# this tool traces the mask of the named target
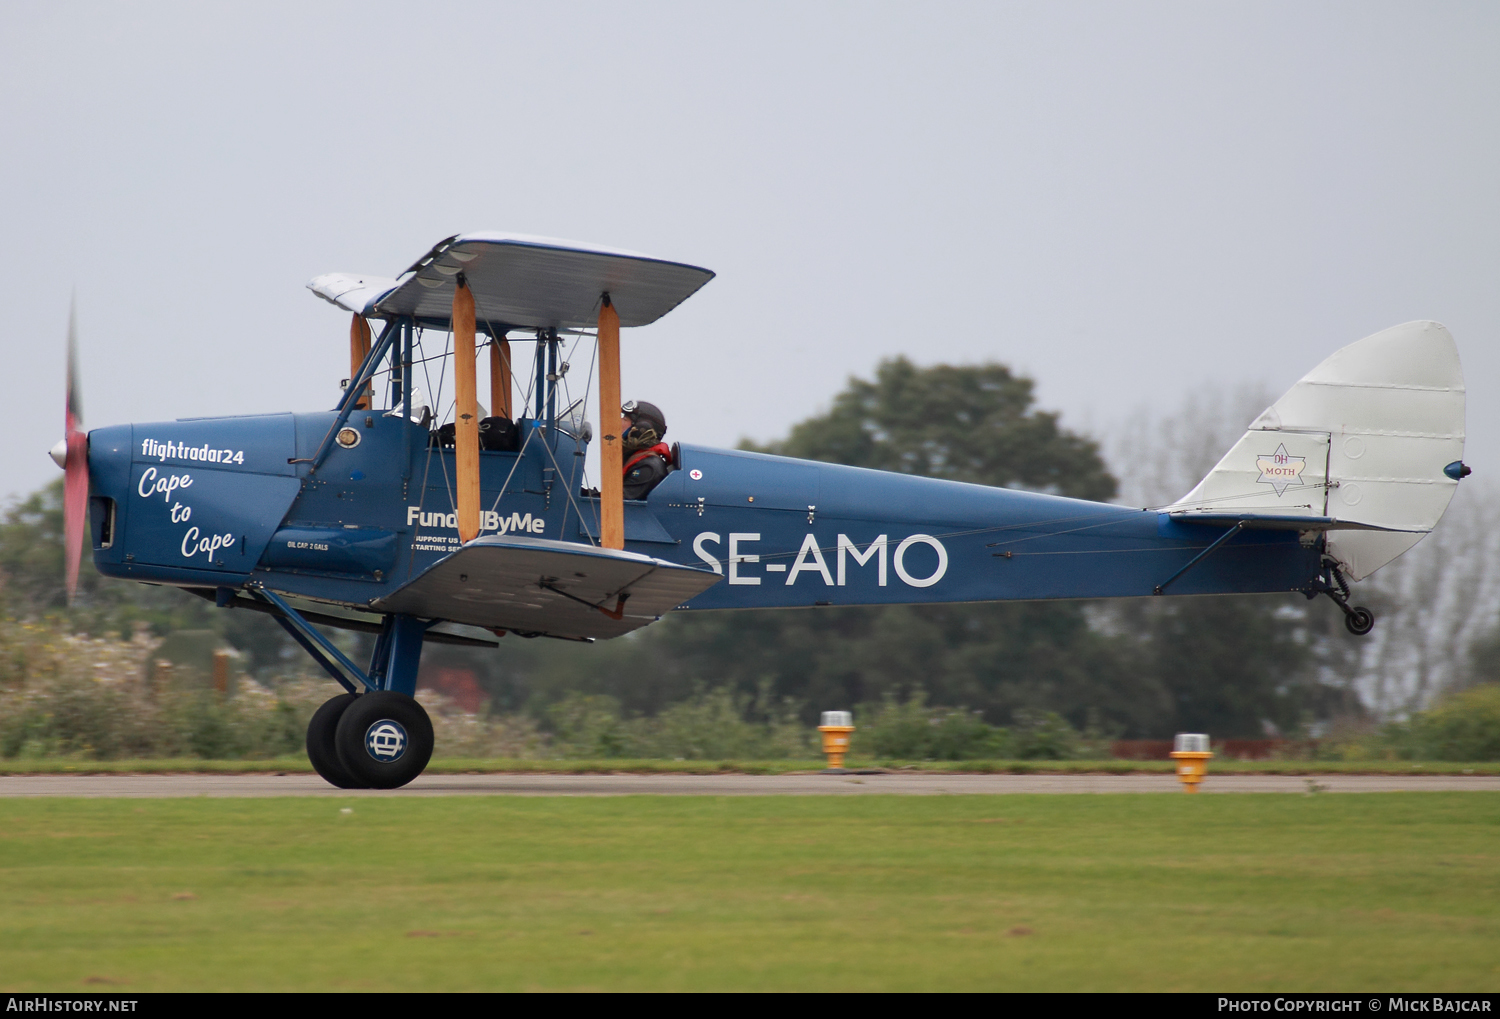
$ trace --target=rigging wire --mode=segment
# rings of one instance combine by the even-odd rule
[[[580,524],[591,543],[595,543],[595,536],[589,531],[587,520],[574,495],[574,483],[578,475],[576,471],[568,472],[568,479],[565,493],[568,503],[579,516]],[[510,481],[521,461],[520,454],[492,504],[492,511],[498,508],[499,503],[509,486]],[[563,472],[550,443],[544,439],[540,443],[546,451],[561,479]],[[592,386],[593,358],[591,358],[588,380],[585,391],[584,403],[585,413],[587,406],[587,398]],[[565,396],[571,401],[571,391],[566,385],[566,374],[559,376],[553,383],[562,382]],[[527,438],[520,452],[524,454],[524,449],[542,429],[534,427],[528,434]],[[570,358],[581,339],[574,341],[574,347],[569,352]],[[566,528],[567,516],[565,512],[562,527]],[[540,407],[541,394],[537,393],[538,407]],[[540,342],[537,349],[539,357],[542,349]],[[595,301],[594,309],[599,308],[599,301]],[[589,334],[580,332],[580,338]],[[597,352],[597,341],[594,348]]]
[[[418,498],[418,515],[409,546],[409,555],[407,576],[409,580],[414,567],[414,559],[417,548],[425,502],[428,491],[428,482],[434,449],[431,439],[431,430],[427,435],[427,447],[425,455],[422,481]],[[440,372],[438,385],[432,398],[435,402],[441,398],[441,391],[445,377],[446,359]],[[430,375],[425,362],[429,359],[424,358],[424,378],[431,391],[432,387]],[[415,345],[421,348],[425,331],[419,327]]]
[[[1228,495],[1215,496],[1211,499],[1193,503],[1184,503],[1180,501],[1146,508],[1153,511],[1178,508],[1185,510],[1204,507],[1212,503],[1221,503],[1225,501],[1265,497],[1280,494],[1263,489],[1259,490]],[[1282,493],[1289,491],[1295,492],[1321,489],[1325,491],[1337,486],[1338,482],[1325,481],[1316,483],[1284,486]]]
[[[1031,530],[1082,520],[1094,520],[1097,514],[1090,514],[965,529],[939,533],[930,536],[940,540],[1001,531]],[[1123,511],[1121,516],[1076,527],[1031,534],[1011,540],[987,543],[985,549],[1017,545],[1023,542],[1052,538],[1118,524],[1138,512],[1159,512],[1160,508],[1146,508],[1135,510],[1125,507],[1111,507]],[[1172,545],[1134,549],[1063,550],[1040,552],[1012,552],[1013,555],[1080,555],[1113,554],[1121,552],[1189,550],[1203,548],[1207,545]],[[793,558],[804,554],[803,550],[795,551],[758,553],[761,561]],[[837,553],[836,545],[818,547],[814,550],[819,553]],[[728,557],[711,561],[718,565],[727,565]],[[1306,488],[1326,487],[1314,485]]]
[[[574,489],[581,490],[587,483],[587,469],[586,458],[575,457],[574,468],[569,474],[567,493],[569,501],[579,518],[580,524],[592,545],[598,542],[582,509],[574,499]],[[594,339],[589,366],[585,376],[585,388],[582,400],[582,416],[585,421],[594,378],[594,367],[597,357],[597,331],[575,330],[573,346],[568,352],[568,364],[575,357],[579,344],[592,335]],[[573,403],[571,389],[567,382],[567,374],[562,374],[558,380],[562,385],[566,406],[571,407]],[[582,467],[582,485],[579,484],[579,459],[586,460]],[[552,458],[558,472],[563,473],[553,454]],[[596,301],[590,314],[599,308],[600,302]],[[564,515],[564,527],[567,520]]]
[[[986,548],[1006,547],[1047,538],[1056,538],[1122,523],[1122,516],[1100,521],[1095,513],[1081,515],[949,531],[931,536],[938,539],[949,539],[979,534],[1048,528],[1083,520],[1091,521],[1080,526],[1034,533],[985,544]],[[423,343],[426,330],[418,326],[416,344],[424,356],[412,360],[403,376],[409,387],[412,367],[420,363],[434,406],[441,406],[448,357],[453,354],[451,328],[446,334],[444,349],[441,354],[427,356]],[[583,398],[583,416],[587,415],[598,351],[597,330],[571,329],[559,331],[574,338],[563,361],[570,364],[580,346],[591,337],[590,358]],[[536,359],[545,357],[546,335],[538,329],[532,371],[527,374],[521,418],[531,411],[532,422],[538,422],[542,395],[535,387]],[[564,472],[549,442],[540,441],[559,476],[568,475],[566,495],[570,508],[579,515],[580,525],[592,544],[598,541],[573,493],[579,474],[576,462],[572,471]],[[1193,550],[1203,545],[1173,545],[1137,548],[1060,550],[1009,553],[1013,555],[1090,555]],[[494,513],[507,492],[528,446],[545,428],[534,423],[490,508]],[[455,481],[447,470],[446,458],[438,456],[449,504],[456,511]],[[435,450],[429,440],[419,505],[419,515],[424,509],[431,463]],[[562,392],[566,407],[573,407],[572,391],[565,372],[552,381]],[[814,550],[759,553],[762,561],[800,557]],[[1273,494],[1265,491],[1252,491],[1233,495],[1215,497],[1214,502],[1254,498]],[[1287,486],[1292,492],[1331,488],[1327,481],[1315,484]],[[1171,503],[1155,507],[1145,507],[1140,512],[1158,512],[1169,507],[1193,508],[1192,504]],[[437,387],[433,387],[429,365],[433,360],[441,364]],[[443,423],[456,409],[456,400],[450,400],[437,420]],[[837,554],[839,545],[817,546],[816,553]],[[485,320],[490,346],[496,342],[492,324]],[[387,368],[373,374],[371,382],[383,375],[390,376],[393,369]],[[716,565],[728,565],[728,557],[711,560]],[[512,358],[505,358],[512,378],[514,374]],[[587,463],[582,470],[583,485],[588,481]],[[413,562],[416,542],[412,548]]]
[[[987,548],[1011,546],[1025,542],[1083,532],[1120,523],[1122,518],[1096,521],[1094,512],[1090,514],[948,531],[933,535],[936,539],[949,539],[977,534],[1036,529],[1083,520],[1093,521],[1082,526],[1017,537],[1011,540],[988,543]],[[1207,546],[1195,545],[1175,545],[1139,548],[1080,550],[1057,550],[1037,552],[1013,552],[1014,555],[1040,556],[1045,555],[1084,555],[1193,550]],[[587,413],[587,401],[592,392],[593,373],[597,358],[597,333],[577,332],[573,346],[568,351],[568,358],[576,357],[577,345],[592,334],[594,339],[584,395],[584,413]],[[532,427],[506,479],[491,506],[494,512],[507,491],[528,446],[542,429]],[[446,361],[452,333],[448,333],[444,354],[422,358],[425,379],[431,388],[430,372],[426,367],[427,362],[438,360],[444,365],[435,391],[435,398],[440,399],[446,372]],[[591,543],[597,540],[590,528],[588,519],[572,494],[576,470],[570,478],[566,494],[572,509],[578,514],[580,523]],[[438,457],[449,502],[456,507],[456,499],[452,480],[448,475],[445,458]],[[771,553],[761,552],[761,561],[796,558],[806,553],[802,550]],[[429,443],[420,509],[425,508],[426,484],[434,449]],[[529,377],[524,407],[529,411],[534,395],[534,378]],[[572,406],[572,392],[565,375],[559,378],[568,406]],[[560,476],[564,473],[549,443],[541,441]],[[1263,492],[1248,492],[1241,495],[1219,497],[1223,499],[1245,498],[1270,494]],[[837,544],[815,548],[818,553],[837,554]],[[1328,488],[1327,482],[1315,485],[1291,486],[1293,490]],[[1163,507],[1145,507],[1141,512],[1159,512]],[[717,565],[728,566],[726,558],[712,560]],[[587,482],[587,470],[585,465],[583,482]]]

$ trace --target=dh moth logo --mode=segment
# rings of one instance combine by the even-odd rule
[[[382,763],[391,763],[397,760],[403,755],[408,743],[408,738],[404,728],[394,721],[386,719],[376,722],[367,731],[365,739],[366,748],[371,757]]]
[[[1305,467],[1306,458],[1289,454],[1283,442],[1273,454],[1259,456],[1256,463],[1261,473],[1258,482],[1272,485],[1278,497],[1282,495],[1289,486],[1300,484],[1300,477]]]

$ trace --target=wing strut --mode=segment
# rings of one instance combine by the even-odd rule
[[[455,418],[455,443],[457,483],[457,519],[460,542],[467,543],[478,536],[480,528],[480,488],[478,430],[475,305],[473,294],[463,274],[458,273],[452,305],[456,399]]]
[[[371,331],[367,320],[357,312],[352,318],[350,330],[350,354],[351,364],[350,387],[354,386],[360,375],[360,370],[369,354],[371,346]],[[361,410],[369,409],[372,401],[368,382],[355,397],[354,408]]]
[[[493,337],[490,347],[491,399],[491,413],[504,418],[512,418],[511,394],[512,390],[511,375],[511,357],[509,340],[504,338],[502,329],[501,336]]]
[[[620,387],[619,316],[607,292],[602,295],[598,326],[600,404],[599,421],[602,438],[601,455],[601,548],[624,550],[623,493],[623,462],[620,423],[622,419]]]

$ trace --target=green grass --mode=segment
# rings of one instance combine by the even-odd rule
[[[0,988],[7,990],[371,989],[1272,990],[1496,991],[1500,980],[1500,793],[1185,796],[721,797],[77,800],[0,800]]]
[[[461,758],[435,758],[426,771],[433,774],[495,773],[572,774],[705,774],[716,773],[782,774],[814,772],[824,767],[822,760],[716,761],[679,761],[655,759],[604,759],[592,760]],[[72,757],[0,759],[0,775],[56,774],[231,773],[313,773],[305,755],[257,760],[208,760],[193,758],[94,760]],[[1293,775],[1338,774],[1369,774],[1500,775],[1500,762],[1320,761],[1279,760],[1247,761],[1216,759],[1210,763],[1210,773],[1224,775],[1282,774]],[[918,762],[854,758],[847,767],[946,773],[1085,774],[1173,773],[1173,761],[1095,760],[1063,760]]]

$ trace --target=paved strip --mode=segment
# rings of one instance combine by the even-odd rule
[[[338,790],[314,775],[64,775],[0,776],[0,797],[155,798],[159,797],[382,796],[508,795],[529,796],[698,795],[796,795],[1064,793],[1166,793],[1180,790],[1174,775],[965,775],[896,773],[879,775],[839,776],[815,774],[764,776],[732,775],[577,775],[539,774],[425,775],[400,791]],[[1413,776],[1327,775],[1313,777],[1272,775],[1210,777],[1203,787],[1204,793],[1285,792],[1500,791],[1500,776]]]

